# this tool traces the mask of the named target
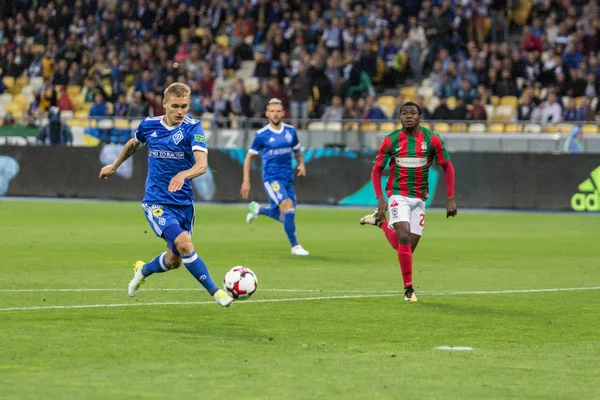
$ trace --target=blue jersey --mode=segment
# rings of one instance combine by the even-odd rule
[[[277,131],[268,125],[257,131],[249,152],[253,154],[261,154],[263,162],[263,181],[271,181],[275,179],[286,180],[293,180],[294,176],[292,168],[292,162],[293,152],[301,147],[300,145],[295,128],[289,124],[282,123],[282,127]]]
[[[138,142],[148,145],[148,171],[145,194],[143,202],[148,204],[167,205],[189,205],[194,203],[194,196],[191,181],[186,180],[181,190],[174,192],[169,192],[168,187],[171,180],[176,174],[190,168],[195,164],[194,151],[207,151],[205,136],[200,122],[188,116],[178,125],[171,127],[163,123],[163,116],[145,118],[135,132],[135,138]]]

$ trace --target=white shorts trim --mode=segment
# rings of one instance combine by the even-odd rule
[[[415,198],[410,198],[398,195],[393,195],[388,200],[388,207],[390,215],[389,224],[393,224],[399,222],[409,222],[411,233],[421,236],[424,228],[425,214],[425,201]]]

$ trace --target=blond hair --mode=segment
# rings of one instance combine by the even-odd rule
[[[191,94],[191,90],[189,86],[185,84],[179,82],[175,82],[170,85],[165,89],[164,94],[164,100],[166,101],[170,96],[178,98],[189,96]]]
[[[282,104],[282,101],[276,98],[271,98],[268,103],[268,105],[275,104]]]

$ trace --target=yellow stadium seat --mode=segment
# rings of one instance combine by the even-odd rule
[[[202,120],[201,122],[203,130],[204,129],[211,129],[212,125],[212,122],[209,120]]]
[[[591,124],[586,124],[582,126],[582,130],[584,134],[594,134],[598,133],[599,130],[597,125]]]
[[[491,99],[492,105],[495,106],[499,105],[500,103],[500,97],[498,96],[492,96]]]
[[[388,117],[392,117],[393,111],[395,107],[395,98],[392,96],[382,96],[377,99],[377,104],[382,107],[382,108]]]
[[[546,133],[558,133],[560,130],[558,125],[554,124],[549,124],[543,127],[543,132]]]
[[[15,82],[15,83],[19,88],[19,90],[29,84],[29,78],[26,76],[20,76],[19,78],[18,76]]]
[[[446,104],[449,109],[454,109],[456,106],[456,98],[454,97],[448,97],[446,101]]]
[[[3,82],[4,84],[7,88],[9,92],[13,93],[13,89],[15,85],[15,81],[14,77],[8,76],[4,76],[3,78]]]
[[[115,128],[120,129],[130,129],[130,124],[128,120],[122,119],[116,119],[114,123]]]
[[[492,115],[492,120],[495,121],[505,121],[507,122],[513,119],[513,116],[515,109],[514,107],[507,105],[500,105],[496,107],[495,106],[493,117]]]
[[[227,48],[229,43],[229,37],[225,35],[220,35],[215,38],[215,42],[220,46],[224,48]]]
[[[419,124],[421,125],[420,126],[427,129],[431,129],[431,124],[427,122],[423,122]],[[399,124],[399,129],[401,128],[401,124]]]
[[[433,131],[437,133],[446,133],[450,131],[450,125],[447,123],[442,122],[438,122],[433,124]]]
[[[201,28],[196,28],[195,33],[195,34],[197,37],[201,37],[204,36],[205,32],[205,29],[200,27]]]
[[[509,133],[519,133],[521,132],[523,128],[522,125],[518,124],[506,124],[504,128],[504,132]]]
[[[486,125],[482,123],[473,123],[469,125],[469,132],[472,133],[482,133],[486,132]]]
[[[26,96],[22,94],[17,94],[13,96],[13,103],[17,104],[18,105],[23,109],[27,109],[28,107],[28,101],[27,96]]]
[[[8,104],[4,106],[5,112],[10,112],[15,117],[21,117],[24,113],[22,106],[18,104],[13,102]]]
[[[392,122],[388,122],[380,124],[379,129],[381,131],[390,133],[391,132],[395,131],[396,129],[397,124]]]
[[[378,128],[376,123],[364,122],[366,123],[362,123],[360,127],[361,131],[366,132],[374,132],[378,131]]]
[[[570,133],[573,126],[572,124],[560,124],[558,128],[561,133]]]
[[[81,87],[77,85],[69,85],[67,88],[67,93],[72,100],[81,93]]]
[[[464,123],[453,123],[451,127],[451,132],[459,133],[463,133],[467,132],[467,125]]]
[[[89,112],[83,109],[75,112],[75,118],[82,118],[87,119],[89,116]]]
[[[405,97],[415,99],[417,94],[417,89],[418,88],[410,86],[412,87],[402,87],[400,90],[400,94]]]
[[[515,96],[505,96],[501,98],[500,99],[500,105],[504,105],[509,106],[513,108],[516,108],[518,104],[518,98]]]
[[[488,128],[488,132],[493,133],[503,133],[504,131],[504,124],[496,123],[491,123]]]
[[[93,136],[86,134],[84,134],[83,141],[84,146],[87,147],[95,147],[99,145],[100,144],[100,140],[97,138]]]

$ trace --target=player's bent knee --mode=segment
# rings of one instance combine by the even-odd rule
[[[285,200],[283,200],[279,205],[280,210],[283,212],[294,208],[293,202],[291,200],[287,199]]]
[[[179,253],[185,255],[190,254],[194,252],[194,248],[193,244],[189,235],[185,234],[187,236],[185,237],[179,238],[174,243]]]
[[[173,255],[173,257],[166,257],[165,263],[168,269],[176,269],[180,267],[182,262],[181,258],[177,256]]]

